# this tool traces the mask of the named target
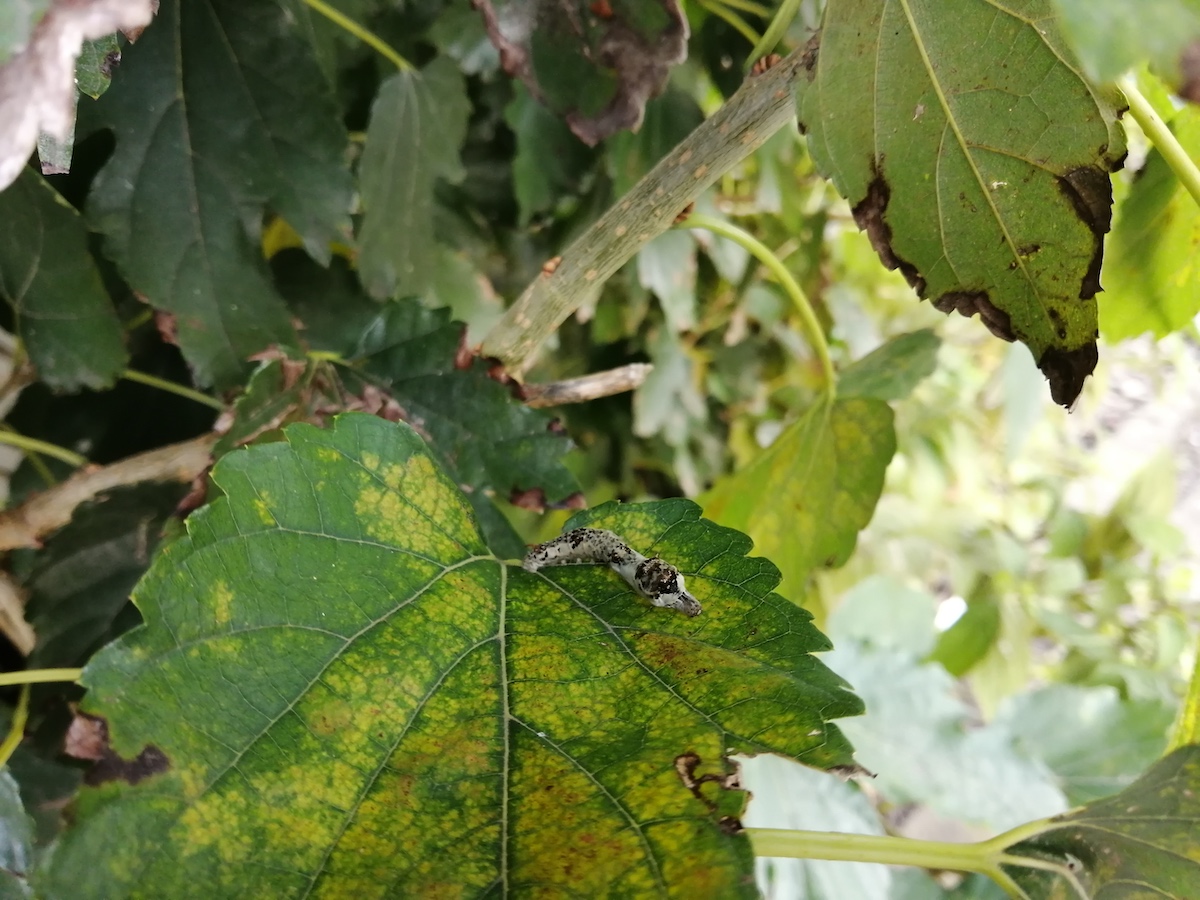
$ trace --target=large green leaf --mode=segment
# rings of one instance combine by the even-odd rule
[[[910,394],[917,384],[935,370],[941,341],[930,328],[895,336],[866,356],[849,365],[839,376],[838,391],[841,397],[860,396],[889,401],[902,399]]]
[[[0,193],[0,293],[14,310],[17,331],[42,380],[59,389],[110,387],[127,363],[121,326],[87,246],[87,229],[78,213],[32,170],[26,167],[12,186]]]
[[[119,489],[75,509],[71,521],[53,536],[36,555],[34,567],[24,582],[29,594],[26,616],[37,636],[37,643],[29,659],[30,668],[83,665],[98,648],[141,621],[129,601],[130,590],[148,567],[163,528],[186,491],[184,484],[147,484]]]
[[[1104,273],[1106,291],[1100,310],[1101,329],[1107,340],[1120,340],[1150,331],[1159,337],[1188,325],[1200,310],[1200,210],[1157,149],[1153,149],[1121,206],[1110,242]],[[1200,159],[1200,110],[1193,106],[1180,109],[1172,119],[1172,130],[1192,159]]]
[[[1092,900],[1189,900],[1197,895],[1200,874],[1200,745],[1181,747],[1154,765],[1144,776],[1117,795],[1047,821],[1039,834],[1008,849],[1009,855],[1051,862],[1070,870]],[[1012,866],[1008,871],[1035,897],[1051,900],[1071,900],[1079,896],[1063,877],[1041,869]]]
[[[746,557],[747,538],[700,519],[696,505],[680,500],[633,506],[609,504],[569,522],[614,529],[644,553],[659,553],[680,567],[706,611],[697,619],[649,606],[604,567],[566,567],[530,574],[487,553],[465,498],[410,428],[363,415],[345,415],[328,432],[299,424],[281,441],[228,454],[212,473],[225,495],[188,519],[188,536],[169,545],[134,593],[147,624],[104,649],[86,669],[87,712],[106,718],[113,751],[132,761],[119,779],[82,793],[73,825],[49,862],[41,885],[47,897],[408,896],[544,893],[583,896],[754,896],[749,844],[716,828],[708,804],[683,787],[676,760],[700,757],[700,772],[719,772],[726,752],[771,750],[820,767],[850,763],[850,748],[830,719],[860,712],[859,702],[810,652],[829,647],[806,613],[773,592],[779,573],[767,560]]]
[[[242,3],[235,0],[163,0],[153,23],[126,53],[109,89],[94,103],[81,105],[81,130],[112,128],[117,150],[94,181],[86,211],[128,282],[156,307],[174,313],[179,344],[201,383],[229,384],[242,374],[245,358],[272,343],[295,339],[284,306],[270,284],[257,242],[265,208],[275,210],[300,233],[310,254],[328,260],[330,241],[347,230],[351,182],[342,157],[347,142],[327,85],[306,48],[275,3]]]
[[[794,422],[751,464],[721,479],[702,501],[707,516],[726,526],[747,532],[759,550],[778,562],[783,578],[783,591],[793,596],[804,597],[806,582],[813,568],[839,566],[849,558],[859,532],[870,520],[883,486],[884,473],[896,448],[892,411],[884,402],[868,397],[854,397],[833,401],[819,400]]]
[[[383,83],[373,105],[360,171],[364,216],[359,236],[361,251],[359,259],[360,278],[369,293],[378,298],[421,294],[433,279],[437,257],[433,228],[434,194],[436,179],[459,180],[464,176],[458,149],[465,136],[470,107],[463,78],[452,58],[442,56],[419,71],[400,71]]]
[[[1124,153],[1111,102],[1095,93],[1072,66],[1050,15],[1050,0],[1024,0],[1004,6],[985,0],[961,0],[949,16],[943,4],[929,0],[832,0],[828,4],[812,84],[800,94],[800,114],[814,158],[851,206],[886,266],[901,269],[918,294],[945,312],[978,313],[994,335],[1027,343],[1047,379],[1056,402],[1072,404],[1096,361],[1096,303],[1104,237],[1111,220],[1111,172]]]

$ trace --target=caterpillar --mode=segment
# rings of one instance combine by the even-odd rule
[[[700,603],[686,590],[684,577],[677,568],[657,557],[648,558],[629,547],[620,537],[611,531],[588,528],[578,528],[531,549],[522,562],[523,569],[533,573],[546,566],[589,564],[604,564],[614,570],[640,595],[656,606],[675,609],[689,616],[698,616],[702,611]]]

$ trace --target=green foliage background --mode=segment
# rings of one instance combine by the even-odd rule
[[[155,20],[136,42],[109,36],[84,46],[74,145],[41,147],[67,174],[41,175],[32,163],[0,194],[0,294],[12,350],[0,440],[26,451],[10,476],[5,528],[33,529],[5,546],[11,583],[25,594],[2,617],[6,669],[87,667],[80,680],[6,698],[18,742],[0,779],[0,894],[13,897],[435,895],[750,896],[899,900],[1001,896],[982,875],[938,880],[924,870],[754,857],[744,826],[977,839],[1091,803],[1014,847],[1034,860],[1074,858],[1116,832],[1117,863],[1082,857],[1087,891],[1134,875],[1186,897],[1195,868],[1194,753],[1163,754],[1195,663],[1200,353],[1197,207],[1167,149],[1151,144],[1121,107],[1112,80],[1133,65],[1142,91],[1193,160],[1200,154],[1197,110],[1170,94],[1180,50],[1200,34],[1192,0],[1156,0],[1160,22],[1123,20],[1120,2],[686,3],[687,61],[673,59],[672,4],[497,3],[515,18],[574,15],[601,29],[605,9],[666,58],[661,92],[623,83],[593,52],[532,40],[532,77],[510,78],[480,16],[465,2],[162,0]],[[473,351],[525,286],[730,97],[772,20],[789,24],[780,49],[803,47],[824,26],[818,54],[793,86],[805,139],[789,125],[719,178],[686,221],[643,246],[557,330],[526,379],[538,384],[647,361],[654,370],[634,392],[545,411]],[[526,546],[582,524],[611,528],[685,573],[706,612],[695,622],[642,604],[614,574],[594,567],[527,574],[516,565]],[[218,461],[210,478],[164,474],[111,487],[42,527],[21,517],[86,462],[103,467],[187,440]],[[50,3],[19,3],[0,21],[0,63],[20,50]],[[1068,896],[1063,876],[1005,864],[1028,897]],[[638,129],[591,136],[606,104],[643,113]],[[739,229],[764,244],[788,278],[720,228]],[[876,778],[845,784],[818,770],[864,765]],[[1119,807],[1136,801],[1153,809],[1153,822],[1123,823]],[[1108,177],[1128,145],[1137,170]],[[103,736],[89,744],[78,731],[103,718]]]

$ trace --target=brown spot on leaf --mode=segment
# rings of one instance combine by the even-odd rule
[[[1078,397],[1085,380],[1093,371],[1098,359],[1097,345],[1093,342],[1072,350],[1053,348],[1046,350],[1038,361],[1038,366],[1048,380],[1053,401],[1069,409]]]
[[[97,786],[107,782],[119,780],[134,785],[154,775],[169,771],[170,762],[164,751],[152,744],[147,744],[134,759],[124,759],[110,748],[107,722],[101,717],[77,712],[68,729],[63,750],[68,755],[78,759],[91,760],[95,764],[84,774],[84,782],[90,786]]]
[[[993,335],[1010,342],[1017,339],[1012,329],[1010,316],[992,303],[987,293],[983,291],[950,291],[933,300],[933,305],[941,312],[948,313],[955,311],[968,318],[978,313],[981,320]]]
[[[886,220],[886,213],[890,197],[890,188],[879,170],[877,160],[872,163],[874,174],[866,195],[852,210],[854,218],[860,229],[865,231],[873,247],[886,267],[901,272],[920,297],[925,297],[926,283],[914,265],[900,258],[892,248],[892,231]]]
[[[1081,282],[1079,299],[1091,299],[1101,290],[1100,275],[1103,259],[1103,237],[1111,229],[1112,211],[1112,188],[1110,174],[1099,166],[1085,166],[1073,170],[1057,179],[1059,189],[1071,202],[1079,218],[1093,234],[1093,253]]]
[[[703,793],[702,786],[707,783],[716,784],[720,790],[733,791],[743,791],[740,766],[734,761],[726,757],[723,761],[728,769],[722,773],[707,773],[697,776],[697,770],[703,761],[696,753],[689,751],[674,758],[674,768],[684,787],[712,813],[718,812],[718,804]],[[718,827],[727,834],[738,834],[742,829],[742,823],[735,816],[722,816],[718,823]]]

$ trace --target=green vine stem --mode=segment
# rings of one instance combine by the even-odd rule
[[[757,45],[761,39],[755,30],[736,12],[717,0],[696,0],[697,4],[713,15],[723,20],[742,35],[751,45]]]
[[[777,829],[749,828],[745,830],[756,856],[862,862],[977,873],[991,878],[1012,897],[1029,900],[1029,896],[1003,867],[1029,868],[1052,872],[1063,878],[1075,894],[1083,900],[1088,900],[1088,895],[1075,873],[1065,865],[1047,859],[1010,854],[1008,849],[1053,827],[1051,820],[1037,820],[978,843],[950,843],[916,840],[902,837]]]
[[[35,669],[4,673],[0,674],[0,686],[25,685],[45,683],[68,682],[77,682],[82,675],[82,668],[51,668],[49,669]]]
[[[1118,79],[1118,86],[1128,101],[1130,114],[1161,154],[1168,165],[1199,206],[1200,204],[1200,167],[1191,158],[1150,103],[1140,91],[1132,74],[1128,74]]]
[[[390,61],[401,71],[413,71],[415,67],[388,44],[372,32],[321,0],[302,0],[306,5],[351,35],[374,49]]]
[[[21,688],[17,704],[12,716],[8,733],[0,744],[0,767],[6,766],[8,762],[23,738],[28,717],[29,701],[31,692],[30,683],[24,683]]]
[[[758,59],[772,52],[783,38],[796,15],[800,5],[800,0],[783,0],[762,37],[754,47],[746,61],[748,67]]]
[[[224,411],[226,405],[218,399],[178,384],[144,373],[129,369],[125,369],[120,376],[124,379],[160,389],[194,401],[219,411]]]
[[[27,452],[42,454],[56,459],[75,467],[81,467],[87,465],[87,459],[79,454],[62,447],[8,430],[0,429],[0,443],[16,447]]]
[[[827,395],[832,399],[836,392],[836,376],[823,330],[805,293],[781,260],[764,244],[740,227],[704,214],[692,214],[681,227],[702,229],[734,241],[743,247],[769,270],[776,277],[798,312],[809,343],[821,366],[823,387]]]
[[[811,52],[799,50],[760,75],[748,78],[735,95],[677,146],[562,254],[555,266],[548,266],[527,288],[483,340],[482,354],[500,360],[511,374],[519,377],[528,369],[539,346],[586,300],[595,296],[605,281],[652,239],[666,230],[699,194],[795,118],[794,92],[812,63]]]

